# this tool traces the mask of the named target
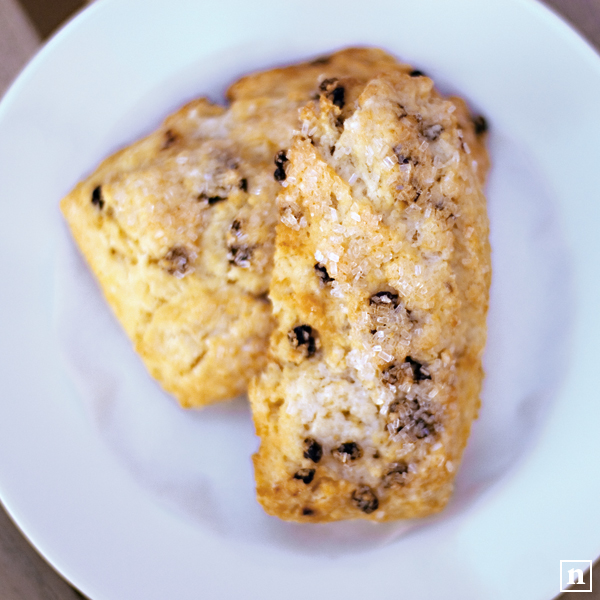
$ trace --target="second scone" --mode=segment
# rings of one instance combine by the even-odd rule
[[[392,71],[373,78],[366,86],[349,79],[323,81],[321,96],[302,111],[302,129],[286,156],[284,188],[278,197],[280,220],[277,226],[275,262],[270,293],[277,325],[272,337],[269,364],[249,391],[260,447],[254,459],[258,498],[268,513],[287,520],[317,522],[362,518],[378,521],[426,516],[442,509],[451,495],[453,482],[479,403],[490,276],[490,253],[485,199],[482,189],[488,164],[485,147],[461,99],[444,99],[434,90],[432,81],[418,72],[410,74]]]

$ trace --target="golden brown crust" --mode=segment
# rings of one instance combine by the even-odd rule
[[[488,157],[462,101],[441,99],[428,78],[390,69],[365,85],[353,77],[332,82],[302,113],[302,130],[287,155],[285,186],[277,200],[280,213],[270,294],[278,324],[271,338],[269,365],[250,388],[250,398],[261,449],[254,458],[258,498],[267,512],[288,520],[315,522],[360,518],[378,521],[426,516],[442,509],[451,495],[453,481],[479,402],[490,271],[487,216],[482,188]]]

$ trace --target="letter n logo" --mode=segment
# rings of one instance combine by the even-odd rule
[[[570,586],[576,584],[581,585],[585,585],[583,575],[583,571],[580,569],[575,569],[573,568],[568,570],[569,581],[568,582]],[[577,575],[577,580],[574,579]]]
[[[560,592],[592,592],[592,561],[586,560],[560,560]]]

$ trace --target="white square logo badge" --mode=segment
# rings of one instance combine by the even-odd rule
[[[592,560],[560,560],[560,592],[592,592]]]

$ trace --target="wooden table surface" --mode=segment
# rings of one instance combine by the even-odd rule
[[[0,97],[23,66],[50,33],[74,11],[86,3],[82,0],[0,0]],[[84,598],[81,594],[60,577],[38,554],[15,526],[0,505],[0,600],[72,600]],[[545,0],[545,2],[569,21],[600,51],[600,0]],[[600,600],[600,558],[593,569],[599,576],[593,580],[593,592],[584,599],[589,600]],[[556,600],[569,600],[570,596],[564,592]]]

